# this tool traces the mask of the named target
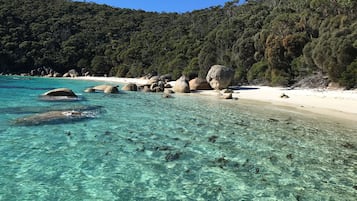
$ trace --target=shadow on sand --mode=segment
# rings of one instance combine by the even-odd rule
[[[257,90],[261,88],[255,87],[251,87],[247,86],[241,87],[243,86],[230,86],[229,89],[236,90]]]

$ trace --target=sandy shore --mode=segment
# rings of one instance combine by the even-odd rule
[[[293,107],[297,109],[331,117],[343,119],[357,122],[357,90],[337,90],[315,89],[292,89],[276,87],[258,86],[241,86],[240,88],[234,89],[233,97],[244,100],[249,100],[265,102],[275,105]],[[144,79],[130,78],[104,77],[78,77],[77,80],[85,80],[120,83],[135,83],[139,85],[145,84],[149,81]],[[209,95],[218,96],[219,92],[213,90],[197,91],[196,94]],[[290,98],[281,98],[281,94],[285,94]],[[170,83],[174,85],[174,82]]]

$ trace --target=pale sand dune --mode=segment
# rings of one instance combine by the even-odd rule
[[[241,86],[240,89],[235,89],[233,95],[234,98],[245,100],[250,100],[266,102],[276,105],[293,107],[302,110],[323,115],[357,122],[357,90],[333,90],[311,89],[294,89],[290,90],[286,88],[259,86]],[[79,77],[75,79],[108,82],[126,83],[147,84],[148,80],[135,78],[100,77]],[[210,95],[217,96],[219,92],[212,90],[206,91],[199,91],[195,94]],[[281,98],[281,94],[286,94],[290,98]],[[174,85],[174,82],[170,82],[171,85]]]

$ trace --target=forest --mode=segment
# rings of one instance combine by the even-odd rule
[[[149,73],[172,74],[174,80],[183,74],[189,77],[204,77],[211,66],[217,64],[228,66],[235,69],[234,82],[238,84],[265,84],[273,86],[289,86],[311,75],[320,74],[329,80],[347,88],[357,88],[357,0],[249,0],[240,6],[237,0],[228,2],[223,6],[217,6],[185,13],[146,12],[142,10],[121,9],[89,2],[78,2],[67,0],[0,0],[0,73],[23,73],[39,67],[48,67],[62,73],[72,69],[86,69],[94,75],[105,75],[124,77],[138,77]]]

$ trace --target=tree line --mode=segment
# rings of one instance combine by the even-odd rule
[[[331,81],[350,88],[357,87],[357,2],[352,0],[250,0],[240,6],[237,1],[229,1],[223,6],[217,6],[185,13],[160,13],[118,8],[90,3],[61,0],[0,0],[0,72],[9,73],[28,72],[32,69],[45,66],[50,67],[59,72],[65,72],[73,68],[79,70],[85,68],[93,74],[98,75],[104,74],[123,77],[136,77],[153,72],[161,74],[171,73],[174,79],[184,74],[190,77],[200,76],[204,78],[211,65],[218,64],[229,66],[235,69],[234,82],[277,85],[290,85],[314,73],[322,73]]]

